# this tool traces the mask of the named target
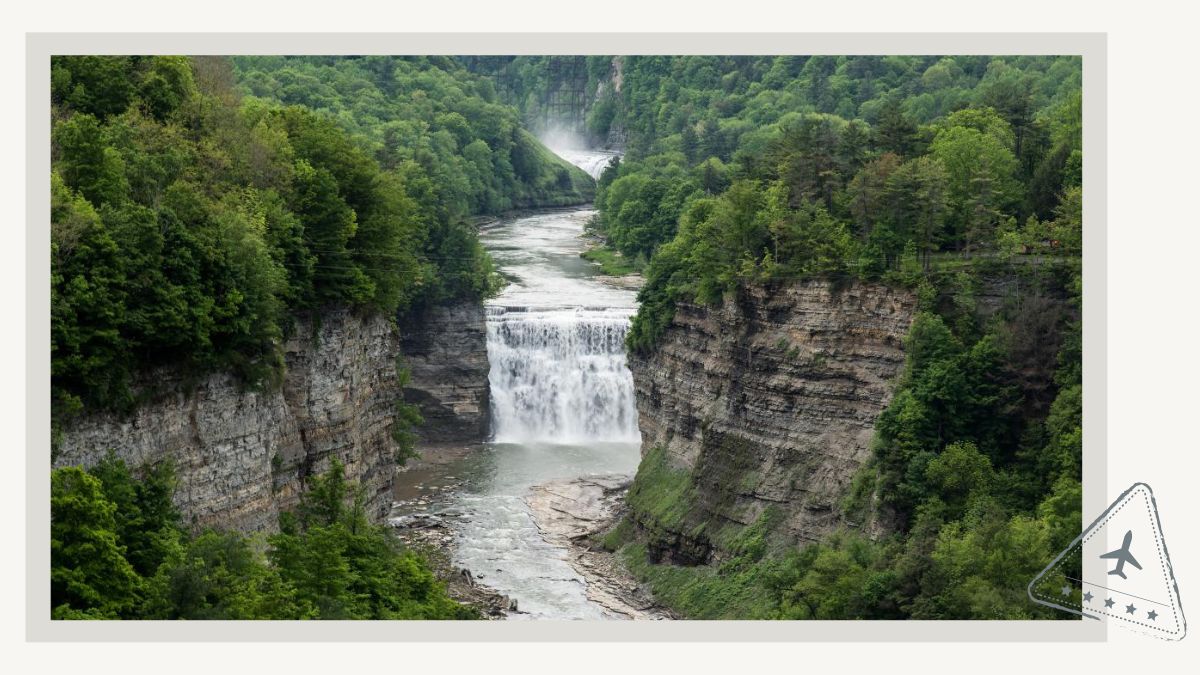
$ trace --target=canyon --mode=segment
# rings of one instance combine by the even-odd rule
[[[619,563],[579,548],[556,531],[545,504],[525,499],[580,475],[627,485],[637,466],[637,455],[663,449],[673,471],[685,472],[696,489],[683,522],[670,526],[622,502],[623,488],[609,496],[606,514],[628,515],[657,559],[690,565],[721,559],[723,543],[756,521],[768,507],[782,513],[785,531],[798,542],[814,541],[846,522],[838,506],[855,471],[867,457],[874,424],[905,361],[901,343],[917,304],[912,293],[877,284],[794,283],[772,289],[753,288],[717,307],[682,304],[661,343],[650,355],[623,353],[633,294],[588,280],[588,266],[560,247],[578,231],[586,210],[534,214],[484,235],[496,252],[525,276],[498,301],[435,307],[397,321],[336,310],[322,314],[319,322],[300,320],[285,346],[286,371],[278,390],[245,392],[229,374],[211,375],[189,390],[166,374],[156,376],[168,392],[144,404],[129,417],[100,412],[77,419],[62,435],[56,465],[94,465],[110,451],[134,467],[172,461],[178,477],[177,503],[191,526],[274,531],[279,513],[295,506],[306,480],[337,458],[364,489],[371,519],[401,522],[416,509],[446,518],[454,565],[471,571],[539,616],[639,616],[596,601],[597,593],[556,595],[575,585],[545,579],[547,559],[589,564],[578,572],[557,571],[600,588],[614,584],[644,603],[648,592],[625,576]],[[422,416],[417,447],[427,456],[450,444],[467,449],[433,476],[399,473],[399,482],[425,489],[425,496],[393,511],[397,443],[391,438],[398,401],[416,404]],[[547,236],[547,257],[533,261],[498,237]],[[545,306],[563,283],[578,285],[580,305]],[[485,545],[499,530],[515,533],[506,548],[527,552],[517,556]],[[434,495],[439,478],[460,474],[439,501]],[[502,575],[487,567],[497,555],[505,559]],[[618,580],[600,584],[596,564]]]
[[[782,516],[782,531],[798,543],[814,541],[847,524],[878,532],[886,523],[848,523],[839,505],[855,472],[867,458],[875,423],[904,364],[903,341],[917,304],[912,292],[879,284],[812,281],[748,288],[716,307],[681,303],[660,344],[648,354],[626,354],[624,340],[636,303],[633,291],[600,282],[593,265],[579,258],[589,209],[544,210],[483,226],[482,239],[510,281],[500,298],[430,307],[392,319],[335,309],[298,320],[284,348],[286,366],[280,387],[261,391],[245,390],[230,374],[212,374],[191,387],[169,373],[153,373],[159,393],[129,416],[95,412],[73,421],[63,432],[55,465],[94,465],[111,451],[133,467],[171,461],[178,475],[177,504],[191,526],[273,531],[280,513],[295,506],[308,478],[338,459],[364,491],[369,516],[401,528],[434,522],[449,566],[518,607],[505,616],[553,618],[660,618],[647,589],[631,577],[618,558],[581,544],[626,518],[635,525],[653,560],[693,565],[722,560],[725,545],[769,510]],[[691,484],[681,519],[668,521],[624,496],[629,483],[654,490],[646,462],[660,460]],[[420,468],[396,474],[395,408],[400,401],[416,406],[423,421],[415,427]],[[613,153],[562,151],[596,176]],[[562,515],[585,514],[565,525]],[[604,485],[602,502],[592,493]]]

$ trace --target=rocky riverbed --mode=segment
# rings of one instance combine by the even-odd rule
[[[417,457],[409,460],[397,473],[393,489],[392,515],[388,520],[399,540],[407,547],[422,554],[429,562],[436,576],[447,585],[448,594],[457,601],[474,606],[488,619],[503,619],[520,610],[514,600],[482,584],[471,572],[454,564],[456,521],[467,514],[446,505],[451,493],[462,488],[462,479],[454,475],[455,467],[471,454],[480,452],[480,445],[467,443],[445,443],[420,447]]]
[[[526,500],[537,525],[547,542],[568,550],[568,562],[587,582],[587,598],[620,618],[650,620],[674,618],[654,601],[648,590],[635,579],[616,555],[600,547],[596,539],[612,527],[622,514],[625,494],[633,478],[627,475],[592,475],[535,486]]]
[[[524,500],[546,545],[565,552],[564,558],[585,585],[586,598],[599,607],[604,617],[614,619],[658,620],[676,618],[655,602],[648,590],[635,579],[616,555],[601,548],[597,541],[623,514],[624,495],[632,479],[629,475],[595,474],[568,480],[557,480],[533,487]],[[525,614],[515,599],[490,587],[485,574],[472,572],[455,564],[458,525],[472,514],[447,506],[449,493],[459,488],[454,478],[443,473],[419,489],[412,485],[406,491],[411,497],[395,503],[398,513],[389,520],[400,542],[424,555],[453,599],[477,607],[486,619],[523,618]],[[430,465],[446,467],[436,460],[430,462],[418,461],[415,473],[424,477]]]
[[[390,520],[398,538],[407,547],[421,554],[428,560],[435,575],[446,584],[448,594],[456,601],[477,608],[485,619],[501,620],[520,611],[515,600],[484,585],[464,568],[458,568],[453,564],[454,532],[451,523],[453,514],[414,514]]]

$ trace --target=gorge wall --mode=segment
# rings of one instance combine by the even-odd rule
[[[170,392],[145,403],[129,416],[95,412],[75,420],[63,431],[54,465],[95,465],[111,450],[133,467],[171,460],[177,473],[176,502],[191,526],[254,530],[275,530],[279,513],[295,506],[307,478],[324,471],[335,457],[345,465],[347,478],[359,482],[365,490],[370,517],[381,520],[388,509],[398,447],[392,436],[397,404],[405,397],[396,369],[402,338],[394,322],[383,316],[361,317],[343,309],[322,314],[317,322],[301,320],[285,346],[286,370],[281,386],[265,391],[246,391],[228,374],[211,374],[192,388],[159,373],[157,390]],[[429,409],[446,409],[479,426],[479,410],[486,411],[486,395],[445,386],[447,379],[434,363],[444,357],[444,366],[474,377],[472,357],[482,360],[482,376],[477,378],[486,393],[487,374],[481,306],[436,309],[435,320],[415,334],[437,347],[415,354],[410,392],[427,394],[420,404],[436,430],[451,427],[451,417],[428,414]],[[470,351],[472,329],[478,331],[478,351],[461,360],[456,346]],[[457,334],[446,327],[459,326]]]
[[[716,308],[681,304],[661,341],[651,355],[631,355],[643,443],[643,462],[630,495],[630,516],[646,538],[651,556],[691,565],[723,556],[722,547],[771,507],[779,519],[777,529],[798,541],[813,541],[844,523],[839,504],[855,472],[868,457],[875,419],[890,401],[892,389],[905,361],[901,344],[914,315],[917,300],[911,292],[877,284],[855,283],[839,288],[825,281],[790,284],[773,290],[752,289]]]
[[[489,368],[485,310],[480,302],[466,302],[444,307],[432,308],[403,323],[401,346],[405,367],[409,370],[410,378],[404,389],[405,400],[418,406],[424,422],[417,431],[422,441],[435,443],[454,442],[477,442],[485,439],[489,431]]]

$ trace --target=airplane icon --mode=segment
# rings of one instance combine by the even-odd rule
[[[1124,569],[1125,564],[1129,563],[1139,570],[1143,568],[1129,551],[1132,540],[1133,534],[1130,529],[1124,536],[1123,543],[1121,548],[1098,556],[1103,559],[1116,559],[1117,563],[1116,568],[1108,572],[1109,575],[1118,575],[1123,579],[1127,579]]]

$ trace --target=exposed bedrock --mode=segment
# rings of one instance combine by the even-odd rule
[[[425,423],[417,430],[423,442],[478,442],[485,439],[489,430],[489,368],[485,311],[480,302],[466,302],[444,307],[435,307],[402,322],[401,348],[404,355],[404,366],[409,370],[410,378],[404,389],[405,400],[418,406]]]
[[[633,519],[648,536],[651,555],[690,565],[721,556],[721,544],[755,521],[769,507],[776,508],[780,530],[800,542],[815,540],[845,523],[839,506],[857,469],[868,459],[875,420],[888,403],[904,362],[902,343],[912,321],[917,301],[911,292],[878,284],[856,283],[839,286],[817,280],[769,289],[753,288],[715,308],[681,303],[670,326],[651,355],[631,355],[645,457],[656,446],[670,476],[685,473],[690,487],[672,511],[683,518],[662,518],[648,509],[633,509]]]
[[[286,370],[282,385],[267,391],[247,391],[229,374],[211,374],[193,387],[185,387],[170,374],[158,374],[157,390],[166,392],[145,403],[129,416],[95,412],[73,421],[63,432],[55,465],[94,465],[111,449],[134,468],[167,460],[174,464],[178,482],[176,502],[192,526],[258,530],[275,530],[279,512],[294,507],[308,477],[326,470],[334,457],[344,463],[347,477],[362,484],[372,518],[382,518],[388,505],[397,447],[391,433],[401,392],[396,371],[399,338],[395,324],[384,316],[360,317],[344,309],[323,313],[318,322],[299,320],[293,335],[286,343]]]

